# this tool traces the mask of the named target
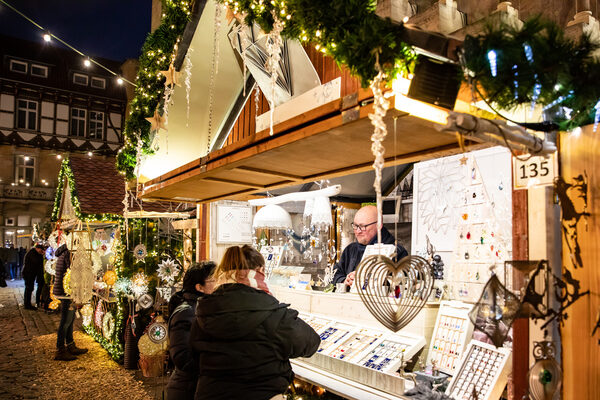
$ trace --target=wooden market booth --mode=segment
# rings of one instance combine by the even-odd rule
[[[280,118],[281,122],[274,124],[272,136],[268,128],[256,130],[256,118],[268,112],[268,103],[261,92],[258,102],[249,95],[237,102],[227,119],[231,121],[229,128],[217,141],[220,145],[206,155],[143,183],[141,189],[141,198],[158,201],[182,201],[198,203],[198,223],[203,231],[201,242],[207,243],[208,203],[223,199],[244,200],[266,191],[366,171],[372,169],[371,136],[373,128],[368,116],[373,110],[373,93],[369,90],[361,89],[358,81],[344,68],[338,68],[334,60],[307,45],[305,50],[323,85],[331,84],[339,88],[339,93],[316,107],[308,107],[303,113]],[[545,259],[561,265],[557,233],[557,208],[550,189],[512,191],[513,260]],[[600,349],[591,337],[590,315],[600,309],[597,290],[600,274],[590,272],[591,264],[585,273],[594,295],[574,306],[572,312],[585,318],[586,340],[574,339],[579,323],[570,318],[564,331],[567,335],[563,344],[563,368],[565,379],[565,398],[596,398],[591,393],[598,393]],[[440,132],[432,123],[392,107],[384,118],[389,133],[384,143],[386,166],[410,163],[462,153],[463,149],[454,135]],[[527,390],[527,375],[530,365],[530,328],[528,319],[518,319],[514,325],[512,384],[509,399],[520,399]],[[570,144],[560,147],[561,161],[570,166],[562,171],[566,180],[583,172],[571,170],[582,149]],[[585,128],[585,140],[591,143],[579,168],[593,170],[592,154],[599,155],[598,141],[591,137],[591,129]],[[589,250],[590,264],[597,261],[598,244],[588,233],[585,245]],[[492,146],[486,142],[466,141],[467,151]],[[577,354],[585,354],[586,374],[578,374]],[[184,50],[194,34],[195,26],[191,23],[182,43]],[[208,257],[208,246],[204,245],[196,255],[200,258]],[[591,185],[592,193],[590,199],[599,199],[598,186]],[[586,386],[576,384],[576,376],[586,380]],[[459,97],[468,101],[469,91],[460,93]],[[598,206],[591,201],[589,210],[597,210]],[[254,86],[249,79],[248,91]]]

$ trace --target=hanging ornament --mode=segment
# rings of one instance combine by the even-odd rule
[[[219,52],[219,34],[221,23],[221,13],[222,9],[220,4],[216,3],[213,38],[213,55],[209,83],[209,101],[207,147],[206,154],[210,153],[211,147],[212,125],[214,101],[214,96],[216,75],[218,74]]]
[[[491,74],[494,77],[498,76],[497,75],[497,54],[495,50],[492,50],[488,51],[487,56],[490,68]]]
[[[82,322],[84,326],[87,326],[91,324],[93,313],[93,308],[89,303],[87,304],[86,304],[81,308],[80,313],[82,317]]]
[[[147,121],[151,123],[151,131],[157,131],[162,128],[166,130],[165,119],[164,117],[160,115],[158,108],[154,111],[154,112],[153,116],[145,118]]]
[[[102,323],[105,312],[103,309],[103,301],[104,300],[100,299],[97,304],[96,307],[94,314],[94,321],[95,325],[98,329],[102,329]]]
[[[115,323],[113,315],[109,312],[104,315],[102,322],[102,331],[103,335],[107,340],[111,340],[115,330]]]
[[[184,60],[185,81],[186,93],[186,127],[190,126],[189,125],[190,101],[191,87],[192,66],[191,55],[192,51],[193,53],[193,48],[189,47]]]
[[[160,75],[161,74],[166,77],[165,82],[165,86],[175,86],[173,85],[181,86],[179,82],[181,73],[175,69],[174,65],[172,62],[169,66],[168,70],[164,71],[160,71]]]
[[[278,68],[281,57],[281,48],[283,44],[281,33],[284,27],[284,23],[279,19],[277,13],[273,10],[271,12],[274,20],[272,29],[268,36],[266,43],[266,47],[268,58],[266,65],[266,70],[270,75],[271,93],[270,104],[270,135],[273,136],[273,120],[275,105],[275,91],[278,75]]]
[[[141,261],[143,261],[147,255],[147,250],[145,245],[143,244],[138,244],[134,249],[134,256],[138,262]]]
[[[162,316],[158,316],[156,320],[149,325],[148,330],[148,336],[151,341],[157,344],[162,344],[167,338],[167,326]]]
[[[146,309],[151,308],[154,302],[152,296],[146,293],[138,297],[137,300],[139,307],[143,309]]]
[[[157,274],[160,279],[164,281],[169,285],[174,284],[175,280],[178,275],[180,271],[180,267],[175,260],[169,258],[162,261],[158,266]]]
[[[54,276],[55,274],[56,260],[58,259],[50,259],[45,262],[44,267],[45,270],[49,275]]]
[[[148,277],[142,272],[135,274],[132,278],[131,290],[136,297],[140,296],[148,291]]]
[[[556,393],[560,391],[562,380],[562,372],[560,367],[555,358],[556,349],[554,343],[550,341],[543,341],[541,342],[534,342],[533,354],[536,361],[530,369],[528,373],[529,390],[529,394],[532,400],[553,400]]]
[[[382,215],[382,202],[381,187],[382,171],[384,164],[384,153],[385,149],[383,145],[383,141],[387,134],[387,127],[383,120],[389,107],[389,103],[383,95],[381,88],[383,80],[383,74],[377,60],[376,68],[379,72],[370,85],[374,95],[374,112],[368,115],[374,128],[374,131],[371,137],[372,144],[371,149],[375,159],[373,165],[375,172],[374,188],[376,193],[377,211],[377,243],[381,243],[381,226],[383,226]]]
[[[95,279],[95,275],[92,270],[92,262],[89,251],[84,246],[84,240],[80,240],[72,260],[70,269],[71,273],[71,277],[70,284],[72,291],[71,295],[72,299],[75,304],[83,304],[88,302],[91,298],[93,294],[93,286]]]
[[[117,279],[113,287],[113,290],[117,296],[124,296],[129,295],[133,293],[131,289],[131,287],[132,283],[130,279],[122,277],[122,278]]]
[[[117,276],[116,272],[112,270],[107,270],[109,271],[106,271],[103,277],[103,281],[109,286],[113,286],[116,282],[117,280]]]
[[[156,288],[159,294],[161,299],[165,301],[163,302],[169,302],[170,299],[172,295],[173,290],[172,287],[168,286],[170,287],[158,287]]]
[[[92,251],[91,255],[92,263],[92,272],[95,276],[96,275],[101,271],[102,267],[102,261],[100,255],[97,251]],[[106,246],[104,243],[102,246]]]
[[[417,256],[408,256],[396,263],[385,256],[372,255],[362,260],[356,269],[356,279],[355,284],[361,299],[368,310],[379,322],[392,331],[397,332],[409,323],[421,310],[429,298],[433,287],[433,278],[430,265],[424,258]]]

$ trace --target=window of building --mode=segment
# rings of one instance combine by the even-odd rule
[[[37,123],[38,103],[34,101],[19,99],[17,101],[17,128],[22,129],[37,130]]]
[[[83,74],[75,73],[73,75],[73,83],[85,86],[89,85],[88,84],[88,76]]]
[[[14,72],[24,73],[26,74],[28,69],[28,65],[26,62],[15,60],[10,60],[10,70]]]
[[[104,89],[105,89],[106,85],[106,80],[102,78],[93,77],[92,76],[90,85],[95,88]]]
[[[31,156],[27,155],[17,155],[15,163],[15,182],[19,185],[24,185],[29,186],[33,185],[34,181],[35,171],[35,158]]]
[[[95,139],[103,139],[104,117],[104,113],[96,111],[90,111],[89,122],[89,137]]]
[[[72,108],[71,111],[71,118],[70,123],[71,121],[70,134],[72,136],[76,136],[83,137],[85,136],[86,116],[86,109]]]
[[[30,72],[32,76],[47,78],[48,76],[48,67],[40,65],[34,64],[33,65],[32,63]]]

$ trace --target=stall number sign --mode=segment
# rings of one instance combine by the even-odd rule
[[[513,157],[513,175],[514,189],[525,189],[536,186],[552,185],[556,174],[556,153],[554,153],[550,156],[535,156],[527,159],[527,156]],[[527,160],[521,160],[520,158],[523,158]]]

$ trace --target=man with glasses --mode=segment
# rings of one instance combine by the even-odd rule
[[[356,239],[356,241],[348,245],[344,250],[339,261],[334,267],[335,271],[332,283],[343,283],[348,286],[352,286],[355,275],[355,269],[361,260],[367,245],[371,245],[377,243],[377,207],[370,205],[360,208],[356,214],[352,225]],[[394,244],[395,240],[393,236],[386,228],[381,227],[381,242],[384,244]],[[402,246],[398,245],[396,250],[397,260],[407,256],[408,252]]]

